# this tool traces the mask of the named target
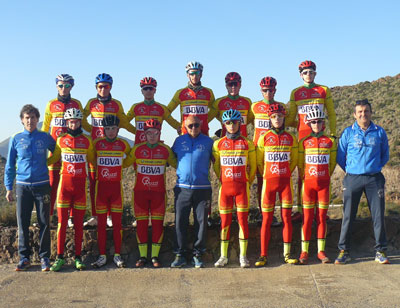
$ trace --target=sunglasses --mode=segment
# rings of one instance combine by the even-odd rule
[[[226,84],[228,85],[226,86],[231,87],[235,87],[233,86],[237,87],[239,83],[237,82],[231,82]]]
[[[305,70],[307,71],[303,71],[302,74],[305,75],[311,75],[315,74],[315,71],[311,70]]]
[[[68,84],[59,84],[57,85],[60,89],[65,88],[67,89],[72,87],[71,84],[67,83]]]
[[[267,93],[267,92],[271,92],[271,93],[275,91],[275,89],[262,89],[262,92]]]
[[[188,73],[190,76],[196,75],[200,75],[200,71],[192,71]]]
[[[235,120],[231,121],[227,121],[223,124],[228,125],[235,125],[239,123],[239,121],[238,120]]]
[[[189,129],[198,128],[200,127],[200,123],[192,123],[194,124],[189,124],[188,127]]]
[[[314,120],[309,122],[312,124],[319,124],[325,122],[322,120]]]
[[[98,85],[98,89],[110,89],[110,85]]]
[[[280,114],[273,114],[269,117],[272,119],[275,119],[284,118],[284,115]]]
[[[153,87],[143,87],[142,90],[146,91],[150,91],[154,89]]]

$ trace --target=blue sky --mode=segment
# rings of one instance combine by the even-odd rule
[[[354,84],[400,73],[398,13],[400,9],[400,1],[278,1],[142,1],[72,1],[8,1],[3,3],[0,13],[0,68],[1,102],[3,119],[0,134],[0,142],[21,129],[18,112],[24,104],[31,103],[38,107],[43,115],[47,102],[56,96],[54,77],[60,73],[69,73],[75,78],[76,84],[71,94],[85,105],[88,99],[95,96],[94,78],[97,74],[105,72],[111,74],[115,80],[111,95],[121,101],[126,111],[135,103],[142,99],[138,81],[145,76],[152,76],[159,82],[155,100],[167,105],[177,89],[186,86],[187,78],[184,69],[187,61],[198,60],[204,65],[203,84],[213,89],[216,97],[225,96],[224,77],[228,71],[238,71],[243,79],[241,94],[255,100],[260,99],[259,82],[263,76],[274,76],[278,81],[277,100],[287,102],[292,89],[302,84],[297,67],[302,60],[310,59],[317,63],[317,82],[331,87]],[[177,134],[166,124],[162,136],[170,146]],[[211,125],[212,133],[220,125],[214,120]],[[130,136],[128,132],[121,132],[125,136]]]

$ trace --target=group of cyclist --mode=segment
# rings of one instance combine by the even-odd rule
[[[140,256],[135,267],[144,267],[148,261],[148,226],[150,217],[152,226],[151,247],[151,264],[155,267],[163,266],[158,257],[162,241],[166,199],[166,166],[177,168],[177,186],[175,192],[176,229],[177,239],[176,258],[171,267],[185,266],[187,227],[191,206],[195,217],[196,237],[193,260],[195,267],[204,267],[201,256],[205,249],[205,216],[210,212],[211,188],[207,166],[211,164],[220,183],[218,203],[221,220],[221,255],[214,267],[224,267],[228,262],[228,249],[233,210],[236,205],[239,228],[240,266],[244,268],[251,266],[246,256],[248,237],[249,186],[257,177],[259,207],[262,216],[260,257],[255,263],[256,268],[267,265],[271,225],[273,220],[277,193],[280,199],[283,228],[283,260],[290,264],[308,264],[312,224],[315,216],[317,222],[318,258],[322,263],[331,262],[325,252],[326,222],[330,196],[330,178],[336,166],[336,116],[329,88],[315,83],[316,65],[311,61],[304,61],[298,66],[304,85],[293,90],[290,97],[289,107],[274,100],[277,87],[276,79],[269,76],[261,79],[260,86],[263,99],[254,103],[248,98],[239,95],[242,81],[239,73],[231,72],[224,77],[228,96],[215,99],[212,90],[202,85],[203,66],[198,62],[189,62],[186,71],[189,81],[187,86],[177,91],[167,107],[154,100],[158,82],[152,77],[142,78],[140,85],[144,100],[132,106],[126,115],[120,101],[111,96],[113,80],[109,74],[99,74],[95,81],[97,96],[89,100],[85,108],[70,94],[75,80],[66,73],[56,77],[58,96],[47,104],[42,130],[49,133],[57,144],[46,147],[53,152],[47,160],[51,190],[49,204],[51,216],[56,203],[58,220],[57,237],[57,258],[51,267],[48,252],[41,254],[42,271],[59,271],[65,263],[64,252],[67,225],[72,216],[75,233],[75,266],[79,271],[86,267],[81,258],[81,252],[88,177],[92,217],[84,224],[97,225],[99,257],[91,266],[99,268],[107,264],[106,243],[106,225],[113,227],[114,253],[113,261],[117,267],[126,267],[121,257],[123,196],[121,179],[124,168],[133,166],[136,174],[132,198],[137,227],[137,239]],[[297,166],[299,175],[298,203],[303,223],[301,253],[298,259],[291,253],[293,192],[292,174]],[[172,149],[160,140],[164,120],[180,134]],[[18,162],[8,159],[6,172],[7,199],[11,198],[12,185],[15,175],[10,171]],[[208,123],[216,117],[223,125],[219,138],[214,141],[209,137]],[[25,270],[29,265],[29,243],[25,241],[25,252],[20,250],[20,261],[16,270]],[[124,128],[136,136],[133,148],[124,140],[118,137],[119,128]],[[181,115],[180,121],[175,120],[170,114],[179,106]],[[247,136],[247,127],[250,123],[255,127],[252,141]],[[329,135],[325,131],[325,109],[329,120]],[[286,131],[289,126],[296,128],[297,134]],[[21,120],[27,130],[21,110]],[[83,129],[91,135],[83,134]]]

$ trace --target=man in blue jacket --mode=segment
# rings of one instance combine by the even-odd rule
[[[206,234],[207,224],[207,214],[211,199],[211,185],[209,179],[209,170],[212,153],[213,140],[207,136],[201,133],[201,120],[196,116],[188,116],[185,121],[185,127],[188,133],[178,137],[173,144],[172,150],[177,157],[177,183],[174,189],[175,197],[175,223],[177,243],[177,254],[175,260],[172,262],[171,267],[179,268],[186,265],[187,237],[187,232],[191,207],[193,209],[195,236],[193,248],[193,263],[196,268],[200,268],[204,266],[201,256],[205,251]]]
[[[372,108],[367,99],[356,101],[354,112],[356,122],[351,126],[346,128],[341,135],[338,146],[337,157],[337,162],[346,173],[343,183],[343,197],[344,201],[343,216],[341,231],[338,247],[341,251],[335,261],[335,264],[344,264],[352,260],[349,253],[352,224],[355,218],[362,193],[365,192],[373,222],[375,238],[376,243],[375,248],[376,252],[375,261],[381,264],[388,264],[389,262],[385,252],[387,248],[387,242],[384,223],[385,201],[384,191],[385,179],[381,171],[382,167],[389,161],[389,148],[387,136],[385,130],[371,121],[372,113]]]
[[[14,201],[13,192],[13,182],[16,177],[17,214],[18,232],[18,246],[20,261],[17,266],[16,270],[21,271],[26,270],[30,265],[31,248],[29,242],[29,227],[34,203],[36,204],[37,218],[40,228],[40,242],[39,255],[41,259],[41,265],[42,271],[49,271],[50,267],[49,261],[50,253],[50,227],[49,223],[50,203],[50,191],[49,178],[47,164],[47,150],[54,151],[55,145],[54,139],[46,133],[37,130],[37,125],[39,120],[40,114],[37,108],[29,104],[24,106],[20,113],[21,121],[24,127],[24,131],[15,135],[10,139],[8,155],[5,170],[5,177],[4,182],[7,190],[6,197],[8,202]]]

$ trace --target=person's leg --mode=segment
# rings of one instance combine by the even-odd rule
[[[290,259],[291,252],[292,232],[292,221],[291,217],[293,202],[293,184],[291,178],[288,179],[282,182],[279,194],[282,206],[281,209],[281,215],[283,223],[283,239],[284,249],[283,253],[286,260]]]
[[[77,209],[74,207],[72,211],[73,211],[74,222],[75,238],[75,256],[80,258],[81,254],[82,247],[83,231],[83,223],[85,212],[85,210]]]
[[[25,258],[29,258],[31,254],[31,250],[29,242],[29,229],[31,217],[34,201],[33,195],[31,190],[28,186],[20,185],[16,185],[17,211],[18,237],[18,251],[20,259]]]
[[[205,252],[206,248],[207,223],[207,211],[211,204],[211,189],[200,189],[198,190],[194,190],[193,199],[194,232],[195,230],[194,238],[193,253],[197,256],[201,255]]]
[[[133,196],[135,216],[137,220],[136,236],[138,244],[139,253],[141,258],[147,258],[148,238],[148,231],[149,213],[149,209],[151,200],[148,199],[146,192],[139,191],[135,191]]]
[[[50,210],[51,190],[50,186],[48,184],[32,188],[35,201],[37,216],[38,223],[40,228],[39,237],[40,241],[39,256],[41,258],[50,258]]]
[[[50,216],[52,216],[54,212],[54,207],[56,206],[57,194],[58,187],[60,179],[60,167],[55,164],[51,166],[49,166],[49,177],[51,189],[50,204]]]
[[[186,253],[187,247],[187,232],[189,221],[189,217],[191,209],[192,203],[193,190],[179,187],[174,187],[175,199],[175,225],[177,244],[177,254],[182,256]]]
[[[317,200],[317,193],[314,187],[314,181],[307,180],[303,182],[303,186],[302,190],[303,216],[302,237],[301,249],[302,253],[304,252],[308,254],[309,250],[309,242],[311,238],[312,225],[314,218],[315,208]]]
[[[232,221],[233,203],[233,195],[231,194],[234,190],[231,183],[223,183],[220,188],[219,195],[219,209],[221,220],[221,231],[220,235],[221,243],[221,256],[226,257],[227,259],[228,253],[229,242],[230,236],[230,229]]]
[[[248,183],[240,183],[243,185],[238,186],[239,193],[236,195],[235,200],[237,209],[237,213],[239,228],[239,236],[240,252],[240,256],[247,256],[248,237],[249,233],[248,224],[248,218],[249,202],[250,192]]]
[[[261,251],[260,255],[263,257],[267,257],[268,253],[268,248],[271,235],[271,225],[273,220],[274,210],[276,199],[276,192],[274,182],[264,178],[264,181],[261,205],[262,203],[262,214],[263,218],[262,223],[260,234],[261,246]]]
[[[325,185],[321,186],[318,192],[318,212],[319,217],[317,227],[317,233],[318,253],[325,250],[327,227],[326,221],[330,198],[330,183],[326,183]]]
[[[113,225],[113,235],[115,254],[119,256],[122,242],[122,225],[123,203],[123,192],[121,182],[112,183],[112,191],[110,201],[109,214],[110,212]]]
[[[64,253],[64,249],[66,237],[66,231],[68,222],[69,214],[69,208],[63,207],[59,207],[58,205],[57,210],[58,219],[57,238],[57,253],[58,257],[62,257]]]
[[[165,209],[166,205],[165,194],[164,192],[150,192],[152,195],[152,200],[150,205],[150,209],[152,228],[152,250],[151,257],[154,258],[154,257],[158,258],[163,238],[164,232],[163,221],[164,223]]]

